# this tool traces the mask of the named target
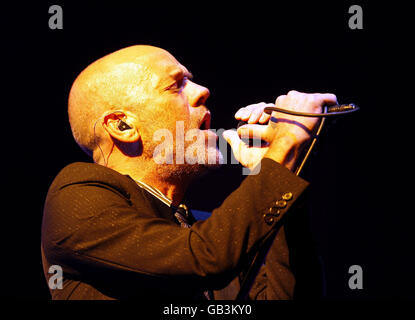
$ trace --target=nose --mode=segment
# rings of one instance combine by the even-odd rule
[[[207,99],[210,95],[210,91],[205,87],[197,84],[189,80],[188,80],[184,89],[187,95],[189,102],[189,103],[192,107],[196,108],[205,104]]]

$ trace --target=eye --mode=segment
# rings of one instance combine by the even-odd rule
[[[168,88],[169,90],[173,90],[180,91],[185,87],[187,81],[187,77],[182,77],[184,78],[179,79],[174,83],[170,86]]]

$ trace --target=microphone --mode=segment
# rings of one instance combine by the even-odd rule
[[[350,110],[357,111],[358,108],[359,110],[358,106],[352,103],[350,104],[348,104],[336,105],[328,107],[327,111],[328,113],[339,112],[348,111]]]
[[[292,115],[308,117],[319,117],[336,116],[348,114],[359,110],[360,108],[356,105],[352,103],[347,104],[328,106],[324,106],[325,112],[321,113],[309,113],[301,112],[285,109],[275,107],[268,107],[264,108],[264,113],[270,114],[275,111]]]
[[[275,107],[268,107],[264,108],[264,113],[270,114],[274,111],[278,112],[297,116],[310,117],[322,117],[320,118],[331,116],[330,117],[343,115],[358,111],[360,108],[355,104],[351,103],[349,104],[345,104],[329,106],[324,107],[325,112],[321,113],[309,113],[301,112],[285,109]],[[242,120],[238,122],[237,128],[248,123]]]

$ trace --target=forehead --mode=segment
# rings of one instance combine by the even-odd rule
[[[179,63],[171,54],[166,51],[160,51],[149,55],[146,57],[145,62],[146,66],[150,69],[153,74],[154,78],[158,80],[157,83],[165,81],[170,79],[174,79],[181,75],[185,75],[190,74],[186,67]]]

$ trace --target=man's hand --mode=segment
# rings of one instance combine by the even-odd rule
[[[225,131],[223,135],[227,142],[230,144],[236,158],[243,166],[250,168],[254,167],[265,157],[272,159],[293,170],[303,147],[310,140],[319,120],[318,118],[302,117],[273,112],[271,116],[263,112],[265,107],[272,106],[271,104],[259,103],[242,108],[234,115],[237,120],[248,121],[248,124],[240,127],[236,132],[231,130]],[[338,103],[335,94],[308,94],[295,91],[291,91],[286,95],[279,96],[276,100],[275,106],[281,108],[302,112],[317,113],[321,113],[323,105],[330,105]],[[241,139],[246,137],[264,140],[266,143],[260,146],[251,147],[244,143]]]
[[[264,108],[268,106],[274,106],[271,104],[267,104],[261,101],[261,103],[249,105],[238,110],[235,115],[236,120],[240,120],[247,121],[249,125],[245,125],[241,127],[236,131],[232,130],[228,130],[223,133],[223,136],[230,145],[236,158],[243,166],[251,169],[257,165],[268,151],[269,147],[269,143],[264,136],[267,126],[267,124],[271,117],[272,116],[263,112]],[[257,143],[253,146],[249,146],[240,139],[244,139],[253,138],[260,139],[267,142],[267,144],[260,146],[255,146],[260,143]],[[257,123],[263,124],[259,126]]]

